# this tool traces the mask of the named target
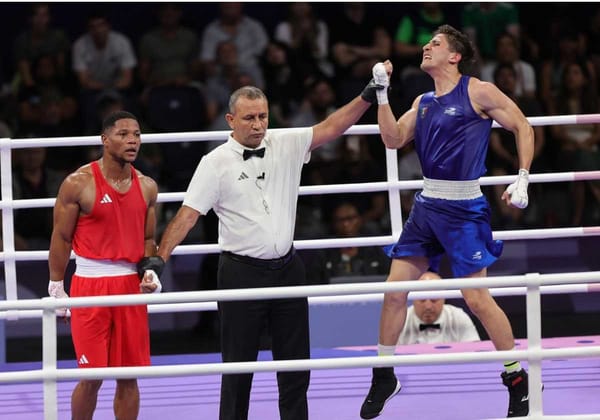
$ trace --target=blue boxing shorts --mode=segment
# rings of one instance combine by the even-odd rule
[[[495,262],[502,253],[503,242],[499,240],[493,240],[490,222],[490,208],[485,196],[466,200],[452,200],[424,197],[419,192],[415,194],[414,205],[400,237],[396,244],[384,247],[384,251],[391,258],[398,258],[412,256],[428,256],[431,270],[438,272],[442,254],[446,253],[449,259],[453,273],[455,277],[463,277],[479,271]]]

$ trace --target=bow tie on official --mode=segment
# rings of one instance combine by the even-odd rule
[[[265,153],[265,148],[263,147],[264,148],[254,149],[244,149],[243,153],[243,157],[244,161],[254,156],[261,158],[263,158]]]
[[[436,324],[419,324],[419,331],[421,331],[429,329],[435,329],[440,330],[441,328],[440,324],[438,323],[434,323]]]

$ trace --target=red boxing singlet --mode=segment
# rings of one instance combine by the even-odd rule
[[[94,204],[90,214],[79,217],[73,239],[73,250],[77,255],[92,259],[124,260],[129,262],[136,263],[144,256],[145,228],[147,205],[142,193],[137,174],[132,165],[131,172],[132,183],[130,189],[125,193],[120,193],[107,183],[97,162],[92,162],[91,167],[95,182],[96,191]]]

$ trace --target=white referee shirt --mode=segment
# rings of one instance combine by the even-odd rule
[[[269,131],[258,148],[265,147],[264,158],[252,157],[243,161],[243,152],[245,148],[230,135],[228,141],[213,150],[202,158],[191,180],[184,198],[183,204],[192,208],[204,215],[212,208],[219,218],[219,245],[222,250],[256,258],[267,259],[279,258],[287,253],[292,246],[296,215],[297,202],[302,166],[310,160],[310,149],[313,133],[312,127]]]
[[[480,337],[472,320],[463,309],[449,304],[444,304],[441,314],[434,323],[440,325],[440,330],[430,328],[420,331],[419,326],[423,322],[417,316],[412,305],[408,308],[405,326],[401,333],[398,341],[398,345],[427,343],[425,344],[462,342],[479,341]]]

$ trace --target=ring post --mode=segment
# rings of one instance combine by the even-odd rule
[[[57,397],[57,382],[56,378],[57,358],[57,332],[55,308],[44,306],[42,316],[42,370],[45,374],[43,379],[44,417],[45,420],[57,420],[58,416]],[[56,300],[51,297],[46,297],[41,300],[47,302]],[[47,374],[53,373],[52,377]]]
[[[530,415],[534,417],[539,416],[543,416],[542,391],[541,350],[541,298],[540,288],[541,282],[539,273],[529,273],[525,275],[527,282],[526,302],[528,349],[531,355],[528,359],[529,367],[529,379]]]

